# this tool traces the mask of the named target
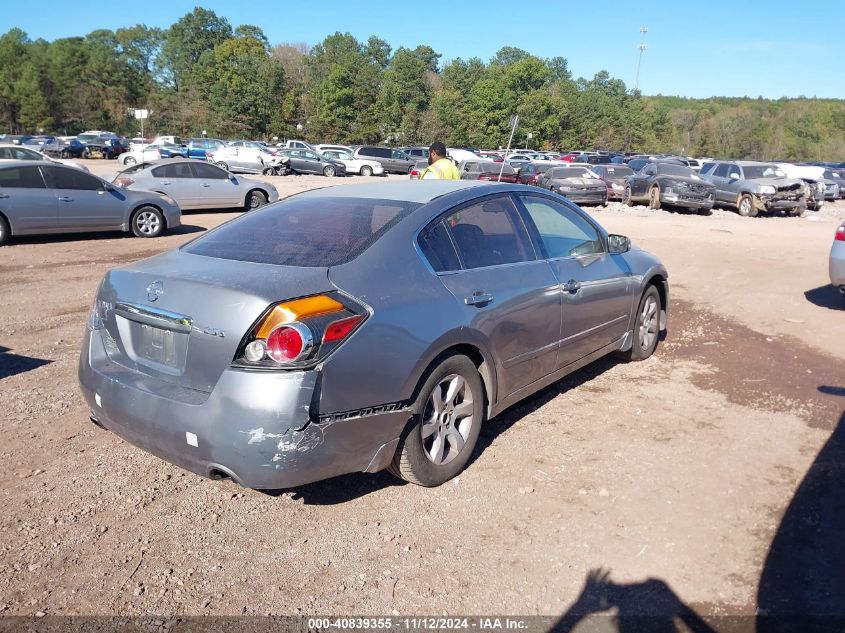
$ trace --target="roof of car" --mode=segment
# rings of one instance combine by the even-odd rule
[[[769,163],[761,161],[754,161],[744,160],[734,161],[728,160],[718,161],[719,162],[728,162],[740,165],[741,166],[770,166],[774,163]]]
[[[366,198],[390,200],[400,200],[424,204],[438,197],[457,191],[481,187],[490,187],[493,183],[465,180],[409,180],[405,181],[332,186],[301,193],[296,197],[337,197]]]

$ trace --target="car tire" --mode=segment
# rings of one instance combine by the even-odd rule
[[[122,161],[123,165],[133,165],[137,164],[137,160],[134,157],[130,156],[126,156]]]
[[[229,167],[227,163],[221,161],[216,163],[217,166],[226,171],[229,171]]]
[[[360,175],[362,176],[366,176],[368,177],[373,175],[373,169],[366,165],[361,167],[360,171]]]
[[[623,192],[622,199],[622,204],[631,208],[634,204],[631,192],[631,188],[628,186],[626,186]]]
[[[656,348],[660,333],[660,327],[661,301],[659,292],[654,285],[649,285],[643,294],[639,303],[632,334],[632,347],[627,353],[627,359],[633,361],[640,361],[649,358]]]
[[[262,172],[262,175],[267,176],[277,175],[276,174],[276,170],[272,167],[265,167]]]
[[[263,192],[259,190],[252,190],[246,195],[245,210],[248,211],[255,210],[267,204],[268,200],[267,195]]]
[[[410,175],[414,170],[414,165],[410,165],[407,170],[407,174]],[[403,173],[401,172],[400,172],[398,173]]]
[[[66,150],[62,150],[60,153],[60,158],[64,159],[68,159],[70,156],[69,152]]]
[[[464,355],[454,355],[445,358],[428,376],[419,391],[413,406],[413,418],[402,433],[393,462],[389,468],[391,473],[411,483],[428,487],[438,486],[455,477],[465,466],[471,456],[478,438],[484,415],[485,398],[481,378],[474,363]]]
[[[91,158],[91,154],[89,150],[88,149],[84,149],[82,153],[82,158],[85,159],[89,159]]]
[[[335,167],[331,165],[328,165],[324,167],[323,172],[322,172],[324,176],[329,177],[333,177],[336,175],[336,171]]]
[[[805,202],[802,202],[791,211],[791,215],[797,217],[805,217],[807,212],[807,207]]]
[[[660,190],[658,186],[653,186],[649,193],[649,208],[653,210],[659,210],[661,207],[660,194]]]
[[[757,211],[754,206],[753,198],[748,194],[742,194],[737,203],[737,210],[739,215],[743,217],[754,217],[757,215]]]
[[[136,210],[133,214],[130,221],[131,231],[135,237],[151,238],[160,236],[164,230],[165,225],[164,218],[160,210],[152,206],[143,206]]]
[[[7,220],[2,216],[0,216],[0,246],[4,245],[8,242],[10,235],[10,228]]]

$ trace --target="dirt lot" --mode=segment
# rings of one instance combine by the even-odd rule
[[[53,614],[528,614],[562,615],[579,599],[577,609],[676,613],[686,605],[702,616],[780,612],[794,603],[798,613],[825,609],[844,614],[841,469],[845,399],[845,302],[827,284],[827,257],[836,223],[845,213],[841,202],[809,218],[742,218],[724,210],[707,217],[613,205],[592,210],[601,223],[659,255],[669,268],[672,299],[668,337],[649,361],[629,365],[610,359],[578,372],[486,424],[473,462],[459,478],[435,490],[405,485],[386,474],[354,475],[271,494],[202,479],[148,455],[90,423],[76,383],[76,364],[87,311],[98,280],[109,268],[171,248],[232,217],[234,213],[187,213],[180,231],[153,241],[104,234],[21,239],[0,250],[3,301],[0,305],[0,532],[0,611],[6,615]],[[317,177],[273,178],[282,194],[340,182]],[[598,568],[611,571],[608,579],[588,576]],[[115,164],[93,163],[105,175]]]

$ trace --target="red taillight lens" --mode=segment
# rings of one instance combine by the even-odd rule
[[[124,188],[128,187],[134,183],[134,179],[129,177],[124,176],[120,176],[115,178],[113,182]]]
[[[413,178],[419,178],[420,172],[416,170],[412,170],[410,173],[410,177]]]
[[[327,327],[323,336],[322,342],[326,343],[343,339],[363,320],[363,316],[358,315],[334,322]]]
[[[296,361],[306,355],[312,345],[312,337],[307,327],[299,323],[292,323],[276,328],[271,332],[266,341],[266,354],[274,361],[278,363],[287,363]]]
[[[836,232],[835,239],[837,241],[845,241],[845,225],[838,227]]]

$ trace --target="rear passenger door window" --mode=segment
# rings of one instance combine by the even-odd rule
[[[427,229],[420,235],[418,243],[422,252],[435,272],[442,272],[460,270],[461,264],[445,223],[441,221]]]
[[[535,260],[534,252],[519,214],[509,197],[494,197],[468,206],[448,217],[446,221],[465,268],[479,268]]]

